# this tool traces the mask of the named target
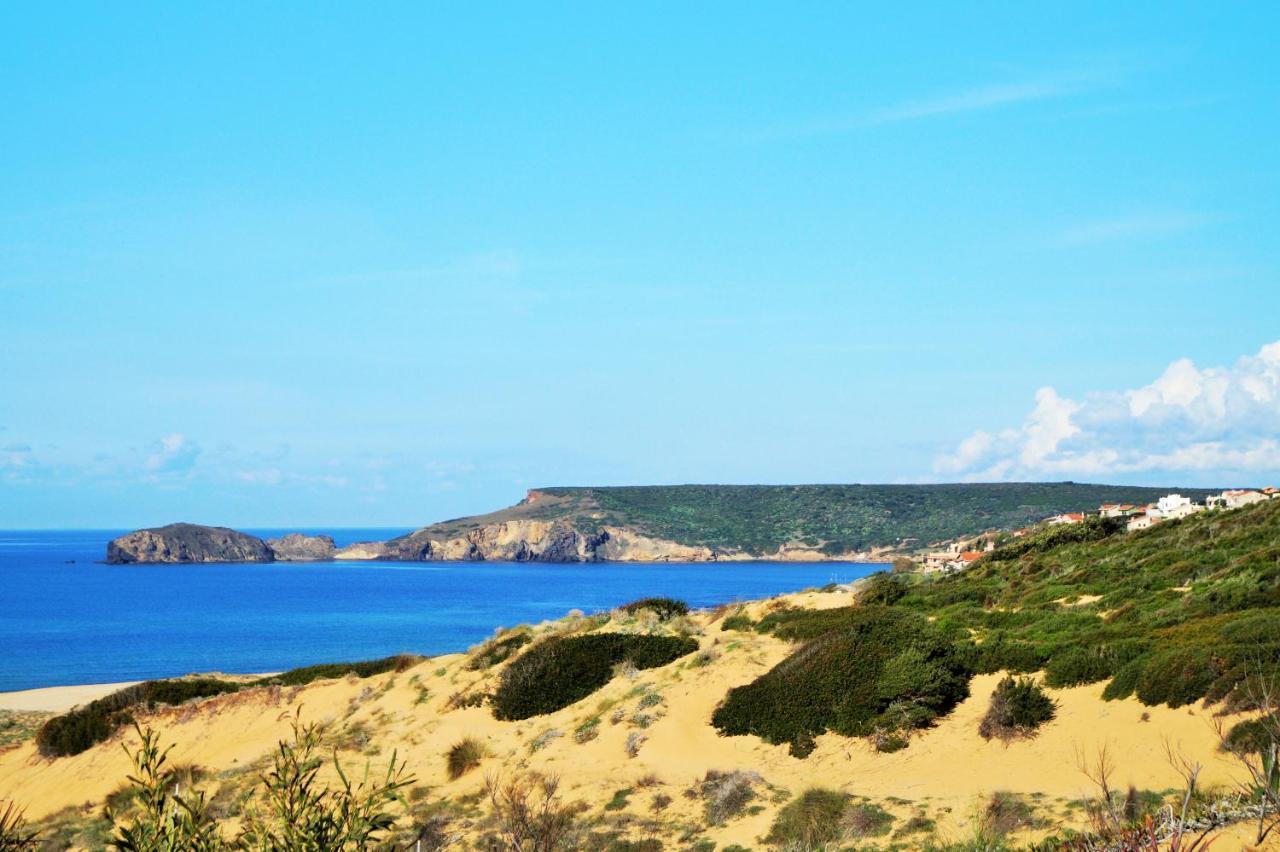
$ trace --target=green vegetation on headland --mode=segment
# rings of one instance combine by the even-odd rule
[[[1021,528],[1059,513],[1092,511],[1102,502],[1144,503],[1164,494],[1165,489],[1083,484],[1068,482],[916,485],[823,485],[767,486],[703,485],[533,489],[522,503],[492,513],[436,523],[387,541],[358,543],[337,551],[329,537],[292,535],[267,541],[224,528],[179,524],[133,532],[110,542],[107,552],[108,563],[309,560],[334,558],[397,561],[442,560],[539,561],[543,562],[708,560],[777,557],[800,552],[812,558],[843,558],[881,548],[912,548],[984,531]],[[1199,498],[1210,492],[1193,488],[1184,493]]]
[[[874,547],[897,545],[906,538],[925,544],[989,529],[1012,529],[1026,526],[1058,513],[1094,510],[1103,502],[1150,502],[1167,493],[1168,489],[1067,483],[938,484],[916,485],[700,485],[538,489],[535,494],[568,499],[545,516],[577,516],[588,531],[605,526],[632,528],[654,537],[682,544],[757,555],[774,554],[785,545],[804,546],[832,554],[865,551]],[[1191,489],[1184,494],[1200,496],[1209,493]]]

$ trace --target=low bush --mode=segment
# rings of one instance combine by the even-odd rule
[[[473,671],[486,669],[510,659],[517,651],[533,639],[529,632],[523,630],[506,634],[483,643],[475,652],[466,667]]]
[[[813,748],[813,738],[829,729],[847,736],[879,735],[926,726],[968,696],[971,668],[954,642],[922,616],[892,608],[869,606],[848,609],[841,617],[845,626],[810,641],[754,682],[731,690],[712,716],[712,724],[724,735],[754,734],[774,744],[788,743],[795,756],[806,756]]]
[[[665,665],[698,649],[698,643],[691,638],[613,633],[593,633],[577,636],[552,638],[532,646],[508,665],[492,698],[495,718],[506,720],[518,720],[553,712],[581,700],[606,684],[613,676],[614,666],[627,662],[639,670]]]
[[[1037,827],[1039,824],[1030,805],[1019,795],[1007,792],[996,792],[990,799],[980,815],[982,833],[989,837],[1000,838],[1017,831]]]
[[[703,779],[690,793],[703,800],[705,818],[708,825],[719,826],[739,815],[756,796],[755,786],[764,782],[758,773],[750,771],[736,771],[726,772],[715,770],[708,770]]]
[[[423,658],[415,655],[401,654],[375,660],[350,663],[321,664],[293,669],[255,682],[249,685],[275,685],[292,686],[305,685],[320,679],[334,679],[353,675],[360,678],[365,678],[389,672],[402,672],[421,662]]]
[[[1104,680],[1113,675],[1111,663],[1096,648],[1073,648],[1065,652],[1054,655],[1045,669],[1045,680],[1047,685],[1058,688],[1089,684]]]
[[[69,756],[79,753],[108,738],[122,726],[133,722],[133,711],[142,706],[152,710],[159,705],[175,706],[193,700],[265,685],[304,685],[323,678],[336,678],[352,674],[363,678],[390,671],[402,671],[420,662],[422,658],[412,655],[398,655],[381,659],[354,663],[324,664],[295,669],[276,675],[245,683],[208,678],[186,678],[148,681],[128,687],[48,720],[36,735],[38,750],[45,757]]]
[[[1165,704],[1171,707],[1180,707],[1200,699],[1223,672],[1222,662],[1208,647],[1175,647],[1151,654],[1136,681],[1135,692],[1141,702],[1148,705]]]
[[[450,780],[455,780],[479,765],[481,761],[488,753],[482,741],[472,737],[465,737],[450,747],[446,755],[446,771]]]
[[[841,818],[841,832],[844,837],[860,839],[888,834],[894,821],[894,817],[878,805],[871,803],[858,803],[848,805]]]
[[[858,607],[846,607],[821,610],[803,609],[787,607],[776,610],[765,615],[756,625],[756,630],[761,633],[771,633],[779,638],[792,641],[807,641],[848,626],[856,620]]]
[[[840,838],[841,822],[849,797],[836,791],[820,788],[811,788],[781,809],[764,840],[768,844],[787,848],[814,849],[836,841]]]
[[[632,616],[643,610],[653,611],[663,622],[673,617],[687,615],[689,611],[688,605],[682,601],[667,597],[650,597],[640,599],[623,605],[619,609]]]
[[[629,797],[633,792],[633,788],[624,788],[616,791],[608,802],[604,806],[604,810],[608,811],[621,810],[625,808]]]
[[[119,728],[133,722],[132,710],[142,706],[153,708],[160,704],[179,704],[194,699],[237,691],[242,687],[238,684],[209,678],[194,678],[185,680],[149,681],[128,687],[48,720],[36,734],[37,748],[44,757],[70,756],[79,753],[108,738]]]
[[[858,603],[864,605],[891,605],[901,599],[906,593],[906,584],[900,572],[896,575],[884,572],[878,572],[871,575],[864,580],[858,591],[857,596]]]
[[[721,631],[750,631],[754,629],[756,625],[749,616],[744,613],[739,613],[726,617],[721,623]]]
[[[979,724],[979,733],[985,739],[997,738],[1007,741],[1017,738],[1034,736],[1038,728],[1056,716],[1056,705],[1040,686],[1030,679],[1006,677],[997,686],[992,696],[988,710]]]
[[[1221,747],[1223,751],[1244,755],[1262,754],[1268,751],[1276,739],[1276,732],[1280,730],[1280,721],[1273,716],[1269,719],[1264,718],[1244,720],[1233,726],[1224,737]]]

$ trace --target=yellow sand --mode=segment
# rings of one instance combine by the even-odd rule
[[[137,681],[115,683],[49,687],[0,693],[0,710],[23,711],[65,712],[75,706],[87,703],[123,688],[134,685]]]
[[[402,674],[316,683],[306,688],[253,690],[153,714],[145,719],[174,747],[172,762],[198,764],[216,772],[244,767],[264,757],[288,731],[288,713],[299,706],[305,718],[329,723],[332,736],[360,722],[371,730],[375,768],[396,750],[435,800],[480,791],[486,774],[533,770],[560,775],[565,799],[584,801],[596,815],[615,792],[652,775],[659,783],[634,790],[625,812],[648,818],[654,795],[665,794],[673,800],[659,818],[671,827],[663,839],[677,849],[675,822],[702,822],[702,803],[681,794],[710,770],[755,770],[770,784],[795,795],[812,786],[831,787],[880,802],[901,820],[919,812],[937,821],[940,837],[959,839],[972,830],[971,817],[984,797],[998,790],[1036,795],[1040,813],[1062,825],[1077,824],[1080,811],[1066,812],[1065,802],[1094,793],[1077,765],[1105,745],[1116,767],[1114,784],[1160,791],[1181,784],[1166,758],[1166,742],[1203,765],[1202,785],[1232,784],[1239,773],[1218,753],[1213,715],[1200,709],[1145,707],[1134,701],[1102,702],[1100,685],[1053,691],[1059,714],[1035,739],[1005,745],[980,739],[976,728],[999,676],[975,677],[971,697],[936,726],[912,739],[909,748],[893,754],[876,754],[861,740],[825,734],[812,755],[802,761],[753,737],[720,737],[708,720],[728,689],[751,681],[786,656],[791,646],[770,636],[722,630],[701,612],[693,620],[705,628],[702,646],[719,654],[710,664],[696,668],[688,658],[630,679],[621,675],[588,699],[550,715],[516,723],[495,721],[488,707],[446,710],[448,695],[494,679],[498,672],[467,672],[465,654],[431,659]],[[12,797],[34,820],[70,805],[99,802],[123,780],[129,764],[117,738],[75,757],[41,760],[30,743],[0,754],[0,798]],[[786,796],[765,794],[754,803],[764,808],[704,833],[718,843],[758,847]],[[627,756],[625,744],[633,726],[609,722],[615,707],[636,712],[635,686],[649,684],[662,693],[664,704],[644,712],[664,714],[640,733],[647,737],[635,758]],[[445,776],[444,753],[464,735],[483,739],[489,752],[480,769],[451,782]],[[839,592],[786,596],[788,603],[816,607],[845,606],[851,598]],[[599,737],[583,744],[574,742],[574,729],[599,713]],[[529,744],[549,728],[563,733],[534,753]],[[1238,848],[1238,838],[1224,837],[1214,849]],[[756,602],[748,608],[756,616],[777,602]],[[420,685],[429,688],[430,699],[418,704]],[[367,758],[351,753],[346,762],[358,766]],[[618,702],[601,713],[602,702]]]

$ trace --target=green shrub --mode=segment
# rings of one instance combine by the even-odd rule
[[[865,578],[857,593],[857,600],[860,605],[891,605],[901,599],[906,593],[906,584],[904,578],[900,575],[895,575],[885,572],[877,572]]]
[[[481,645],[468,662],[466,667],[470,670],[483,670],[506,661],[511,657],[521,648],[532,640],[531,634],[526,629],[497,637]]]
[[[739,613],[724,618],[721,624],[721,631],[749,631],[754,629],[756,625],[745,613]]]
[[[120,727],[133,722],[132,710],[141,706],[154,707],[160,704],[180,704],[193,699],[238,691],[240,684],[208,678],[193,678],[184,680],[148,681],[125,688],[48,720],[37,733],[36,742],[40,753],[47,758],[77,754],[108,738]]]
[[[479,765],[481,761],[488,753],[482,741],[472,737],[465,737],[450,747],[446,755],[446,771],[450,780],[455,780]]]
[[[1273,716],[1269,719],[1250,719],[1239,722],[1230,729],[1221,745],[1222,750],[1238,754],[1261,754],[1268,751],[1277,738],[1277,732],[1280,732],[1280,720]]]
[[[623,605],[619,609],[628,614],[633,615],[641,611],[646,610],[654,612],[662,622],[676,616],[688,615],[689,606],[683,601],[667,597],[650,597],[640,599]]]
[[[1048,657],[1044,650],[1027,642],[1006,639],[1002,633],[994,637],[989,637],[975,648],[973,668],[977,673],[993,673],[1001,671],[1020,673],[1036,672],[1044,667]]]
[[[1135,690],[1138,699],[1147,705],[1166,704],[1171,707],[1179,707],[1193,702],[1204,696],[1207,690],[1222,673],[1221,663],[1209,649],[1196,647],[1182,648],[1175,647],[1152,654],[1136,681]]]
[[[828,729],[852,737],[925,726],[967,697],[971,671],[955,644],[922,616],[890,608],[872,606],[852,608],[843,615],[845,626],[809,642],[754,682],[730,691],[711,719],[722,735],[754,734],[772,743],[790,743],[792,753],[801,757],[813,750],[813,738]]]
[[[859,608],[853,606],[820,610],[789,608],[778,609],[766,615],[756,624],[756,630],[761,633],[771,633],[781,639],[792,641],[807,641],[857,623]]]
[[[777,815],[764,841],[771,845],[791,848],[812,849],[837,841],[840,836],[841,822],[849,797],[845,794],[822,788],[811,788],[782,808]]]
[[[335,679],[353,675],[360,678],[365,678],[388,672],[399,672],[404,671],[421,662],[423,658],[415,655],[402,654],[374,660],[350,663],[321,664],[294,669],[253,682],[251,685],[277,685],[292,686],[305,685],[320,679]]]
[[[616,665],[627,661],[640,670],[664,665],[696,650],[699,644],[691,638],[612,633],[593,633],[577,636],[552,638],[532,646],[508,665],[492,698],[495,718],[506,720],[518,720],[553,712],[576,702],[596,691],[611,679]]]
[[[704,803],[704,816],[708,825],[719,826],[739,815],[756,796],[755,786],[764,782],[758,773],[750,771],[728,771],[708,770],[703,778],[690,793],[702,799]]]
[[[984,739],[999,738],[1006,741],[1016,738],[1033,736],[1039,727],[1056,716],[1056,705],[1038,684],[1028,678],[1014,678],[1010,676],[1002,680],[994,691],[987,711],[980,723],[979,732]]]
[[[616,791],[608,802],[604,806],[604,810],[608,811],[621,810],[625,808],[629,797],[634,790],[631,788],[624,788]]]
[[[128,687],[48,720],[37,734],[36,740],[40,753],[47,757],[69,756],[79,753],[108,738],[120,727],[133,722],[133,711],[141,707],[152,709],[159,705],[178,705],[193,700],[265,685],[303,685],[322,678],[335,678],[353,674],[361,678],[390,671],[402,671],[421,661],[421,656],[398,655],[382,659],[355,663],[325,664],[301,668],[246,683],[239,683],[210,678],[186,678],[148,681]]]
[[[1144,656],[1125,665],[1118,671],[1104,690],[1102,696],[1104,700],[1119,700],[1131,696],[1136,688],[1137,683],[1145,668],[1147,660]]]
[[[844,836],[856,839],[860,839],[888,834],[894,821],[894,817],[878,805],[871,803],[856,803],[847,806],[841,818],[841,832]]]
[[[1045,681],[1047,685],[1058,688],[1089,684],[1104,680],[1112,675],[1112,664],[1099,649],[1076,647],[1055,655],[1050,660],[1045,670]]]

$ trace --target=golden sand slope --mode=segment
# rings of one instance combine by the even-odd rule
[[[1035,739],[1007,745],[981,740],[976,729],[999,676],[977,676],[971,697],[935,727],[913,738],[909,748],[894,754],[876,754],[863,741],[825,734],[812,755],[802,761],[753,737],[720,737],[709,724],[710,714],[729,688],[751,681],[789,653],[790,645],[767,635],[721,631],[708,612],[691,619],[705,631],[700,642],[715,658],[699,667],[692,656],[630,679],[621,675],[596,694],[554,714],[520,722],[497,722],[487,707],[447,710],[449,695],[491,682],[497,673],[467,671],[465,654],[436,658],[396,675],[322,682],[304,688],[254,690],[151,714],[144,720],[176,746],[171,759],[230,775],[261,760],[288,731],[288,713],[300,706],[304,717],[329,724],[328,734],[381,765],[395,749],[426,788],[428,799],[458,798],[481,790],[485,773],[531,770],[559,774],[567,800],[583,800],[596,815],[619,789],[635,788],[619,814],[636,814],[636,836],[660,836],[676,849],[682,826],[702,824],[702,804],[681,794],[709,770],[755,770],[777,791],[754,802],[763,809],[698,833],[720,844],[757,845],[788,796],[820,784],[879,802],[902,821],[916,814],[936,821],[939,836],[957,839],[969,832],[977,804],[996,790],[1032,795],[1042,817],[1061,825],[1078,823],[1080,812],[1067,804],[1092,792],[1077,763],[1105,744],[1116,766],[1115,783],[1160,791],[1181,783],[1166,759],[1166,742],[1204,764],[1203,785],[1230,784],[1236,769],[1218,753],[1212,714],[1202,710],[1142,706],[1134,700],[1102,702],[1102,684],[1052,692],[1060,711]],[[69,806],[99,802],[123,780],[129,763],[117,739],[77,756],[50,761],[39,758],[30,743],[0,754],[0,797],[14,797],[34,820]],[[482,739],[490,752],[481,769],[449,782],[443,758],[448,747],[466,735]],[[847,605],[847,593],[808,593],[785,597],[790,604],[821,607]],[[633,725],[642,686],[661,694],[661,703],[642,711],[657,717],[643,730]],[[657,828],[643,826],[655,795],[671,797]],[[580,744],[572,734],[582,723],[598,715],[598,737]],[[645,738],[635,757],[628,757],[626,741],[633,732]],[[751,604],[755,614],[771,604]]]

